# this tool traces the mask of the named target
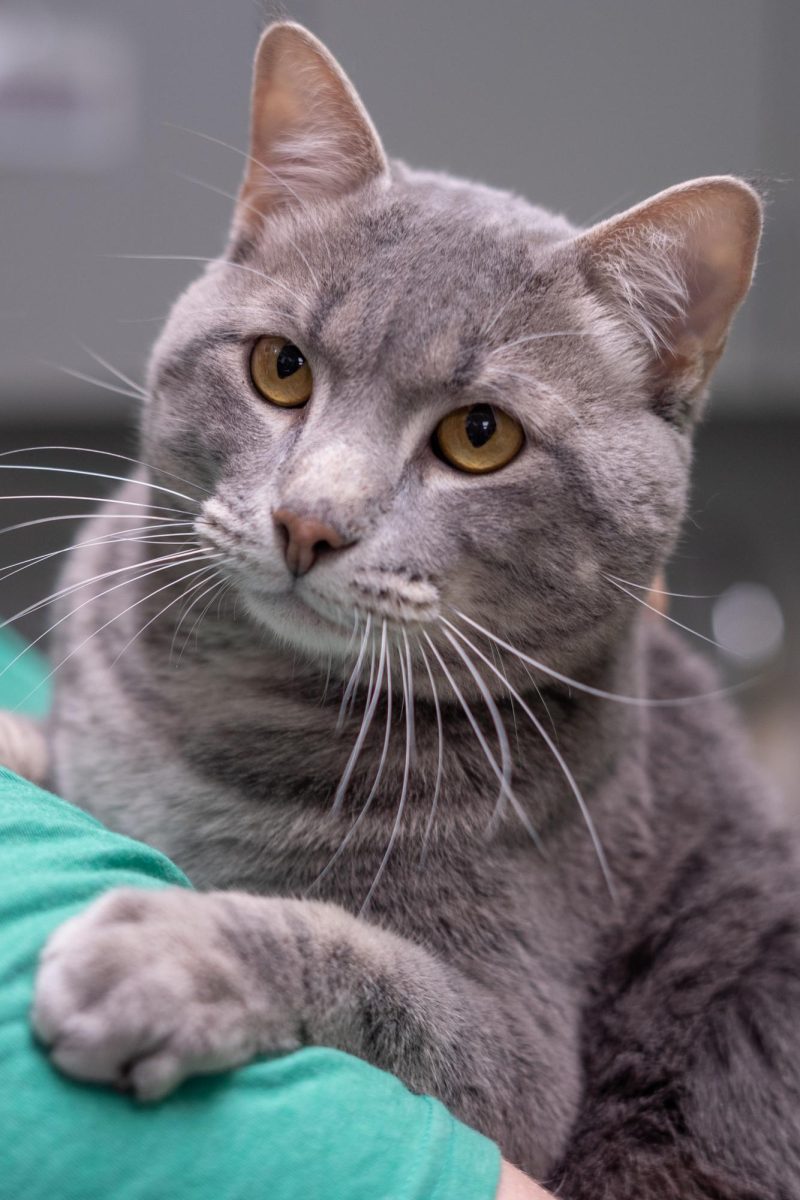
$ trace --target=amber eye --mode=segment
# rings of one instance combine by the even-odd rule
[[[471,473],[488,473],[499,469],[506,465],[517,455],[524,441],[523,430],[517,421],[502,411],[485,403],[457,409],[442,419],[434,434],[434,448],[442,458],[457,469]]]
[[[256,341],[251,354],[250,369],[253,384],[262,396],[275,405],[290,408],[302,406],[307,402],[312,392],[313,380],[311,370],[303,353],[297,346],[284,338],[265,336]]]

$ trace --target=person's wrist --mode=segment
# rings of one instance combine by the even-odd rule
[[[532,1180],[510,1164],[503,1160],[501,1168],[500,1179],[496,1196],[496,1200],[553,1200],[552,1196]]]

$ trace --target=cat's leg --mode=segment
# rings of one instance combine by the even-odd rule
[[[111,892],[55,932],[42,954],[32,1022],[58,1067],[75,1077],[129,1087],[142,1099],[162,1097],[188,1075],[234,1067],[260,1054],[317,1044],[348,1051],[398,1075],[412,1089],[439,1097],[459,1116],[499,1139],[507,1155],[534,1171],[553,1161],[564,1143],[579,1095],[577,1050],[571,1055],[553,1027],[532,1032],[530,1022],[511,1018],[498,999],[423,948],[326,903],[225,893],[200,894],[173,888],[155,892],[127,889]]]
[[[38,784],[44,784],[49,770],[49,752],[44,734],[39,726],[31,719],[0,710],[0,765]]]

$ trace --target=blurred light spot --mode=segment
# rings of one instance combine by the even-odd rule
[[[743,582],[732,585],[719,598],[713,607],[712,624],[715,639],[730,657],[752,664],[761,663],[772,657],[781,647],[784,631],[784,619],[779,603],[770,589],[759,583]]]

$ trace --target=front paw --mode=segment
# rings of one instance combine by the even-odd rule
[[[37,1036],[49,1049],[52,1060],[63,1072],[82,1080],[108,1083],[132,1092],[141,1100],[155,1100],[167,1094],[190,1074],[220,1071],[241,1065],[265,1049],[288,1050],[299,1046],[298,1022],[276,995],[267,997],[262,982],[254,978],[230,931],[225,898],[175,888],[156,891],[121,889],[105,894],[84,912],[66,922],[51,936],[41,956],[31,1019]]]

